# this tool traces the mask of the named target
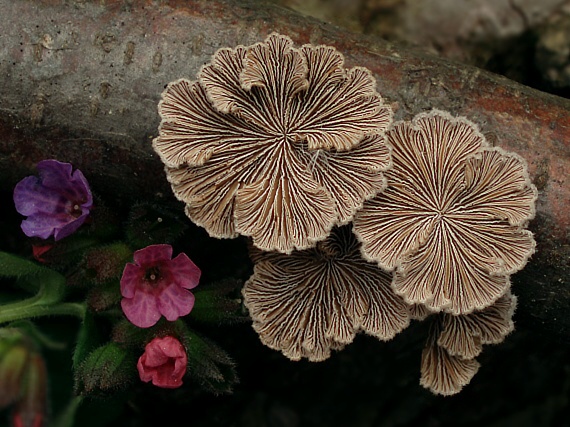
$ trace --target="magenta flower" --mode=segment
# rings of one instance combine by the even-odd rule
[[[43,160],[36,165],[40,177],[32,176],[26,177],[15,186],[13,197],[16,209],[19,213],[27,217],[21,224],[22,231],[29,237],[38,237],[46,239],[53,235],[56,241],[68,236],[77,230],[84,222],[88,216],[93,203],[92,195],[87,181],[81,171],[76,170],[72,173],[72,165],[54,160]]]
[[[162,314],[168,321],[173,321],[190,313],[194,305],[195,297],[189,290],[197,286],[201,275],[200,269],[183,253],[172,259],[173,248],[166,244],[158,244],[149,246],[134,253],[134,263],[129,263],[125,266],[121,280],[121,293],[123,297],[121,304],[124,314],[134,324],[142,328],[152,327],[159,320]]]
[[[187,366],[187,356],[184,348],[178,339],[171,336],[156,337],[146,345],[145,351],[138,361],[137,366],[140,378],[144,382],[152,381],[153,385],[163,388],[179,388],[182,384],[182,379],[186,372]]]

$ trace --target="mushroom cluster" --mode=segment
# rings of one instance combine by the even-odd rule
[[[456,394],[473,377],[479,366],[475,359],[481,350],[481,344],[498,343],[512,330],[515,298],[510,292],[510,275],[523,268],[536,249],[532,233],[525,228],[535,213],[536,189],[531,183],[524,160],[517,155],[489,145],[475,124],[463,118],[454,118],[445,112],[434,110],[416,116],[413,120],[395,123],[386,134],[392,157],[392,168],[386,172],[389,187],[365,204],[354,218],[353,229],[362,245],[362,255],[393,274],[392,287],[412,308],[413,317],[422,319],[433,313],[439,313],[432,326],[427,346],[422,355],[421,384],[439,394]]]
[[[372,197],[386,185],[382,172],[390,166],[389,154],[383,136],[392,119],[392,110],[375,90],[375,80],[368,69],[357,67],[345,69],[343,56],[332,47],[306,45],[297,50],[289,37],[272,33],[265,41],[251,46],[217,50],[211,62],[200,70],[197,81],[180,80],[170,83],[164,92],[158,109],[162,120],[153,146],[166,166],[166,172],[176,197],[186,203],[186,213],[193,222],[205,228],[212,237],[231,238],[239,235],[250,236],[259,249],[286,253],[311,247],[328,236],[333,226],[349,223],[364,201]]]
[[[294,360],[322,361],[354,340],[355,334],[362,332],[387,341],[406,328],[410,319],[429,320],[432,326],[421,363],[421,385],[443,396],[456,393],[471,380],[479,366],[476,359],[484,344],[499,343],[512,329],[516,298],[510,293],[510,275],[523,268],[535,249],[533,234],[525,228],[534,215],[537,191],[530,181],[523,158],[489,145],[474,123],[436,110],[416,116],[413,120],[392,123],[392,111],[377,92],[374,77],[365,67],[344,68],[343,56],[332,47],[305,45],[297,49],[289,38],[275,33],[256,45],[220,49],[200,71],[196,82],[183,79],[168,84],[158,108],[162,121],[153,146],[165,165],[166,174],[176,197],[185,203],[188,217],[215,238],[248,237],[254,270],[241,291],[261,342]]]

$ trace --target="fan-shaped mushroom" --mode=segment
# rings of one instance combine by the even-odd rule
[[[412,122],[398,122],[387,134],[387,140],[392,149],[393,167],[387,172],[388,188],[366,203],[354,218],[354,231],[361,242],[364,256],[390,271],[394,271],[393,288],[411,304],[423,304],[432,311],[442,310],[454,314],[465,314],[491,305],[510,288],[510,274],[522,269],[536,248],[532,233],[525,228],[534,215],[537,191],[530,181],[524,160],[515,154],[490,147],[475,125],[463,118],[454,118],[445,112],[433,111],[416,116]]]
[[[483,344],[499,344],[515,328],[512,319],[516,305],[516,297],[509,292],[500,298],[491,306],[467,315],[453,315],[446,313],[440,313],[434,318],[426,345],[422,353],[421,374],[420,384],[429,389],[435,394],[450,395],[458,393],[464,386],[468,384],[481,365],[474,359],[481,353]]]
[[[203,67],[196,82],[183,79],[171,83],[163,93],[159,108],[162,121],[153,146],[166,166],[167,176],[177,197],[186,203],[186,214],[197,224],[204,227],[214,238],[229,238],[241,235],[251,236],[255,245],[262,249],[289,253],[295,249],[305,249],[326,238],[333,226],[348,223],[365,200],[371,198],[384,187],[383,171],[390,165],[390,155],[382,136],[391,122],[392,112],[375,89],[375,80],[367,69],[359,67],[345,69],[342,55],[332,47],[306,45],[297,50],[288,37],[273,33],[263,42],[252,46],[220,49],[209,64]]]
[[[358,331],[363,331],[382,340],[389,340],[409,325],[408,306],[390,288],[390,276],[373,263],[368,262],[361,257],[358,244],[348,225],[333,231],[328,239],[320,243],[314,248],[286,255],[274,252],[255,251],[251,258],[255,261],[254,272],[242,290],[245,303],[253,320],[253,327],[258,333],[262,342],[271,348],[279,350],[290,359],[297,360],[305,357],[313,361],[323,360],[329,357],[331,349],[339,349],[351,342]]]

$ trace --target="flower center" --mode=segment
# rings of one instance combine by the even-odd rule
[[[155,266],[150,268],[146,270],[144,278],[145,281],[153,285],[155,285],[161,278],[160,270],[159,268]]]
[[[77,218],[81,216],[83,212],[82,211],[81,205],[78,203],[73,203],[71,206],[71,210],[70,210],[69,214],[75,218]]]

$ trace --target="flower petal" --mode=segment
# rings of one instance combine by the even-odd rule
[[[34,176],[29,176],[20,181],[14,188],[14,201],[16,209],[19,213],[25,216],[29,216],[40,213],[52,215],[65,213],[65,204],[66,200],[55,190],[43,187],[39,179]]]
[[[68,223],[69,219],[67,216],[53,216],[47,215],[43,214],[31,215],[25,220],[22,221],[21,228],[25,235],[29,237],[38,237],[43,239],[47,239],[55,233],[61,228],[65,227]],[[61,238],[66,236],[60,236]]]
[[[133,298],[138,285],[142,281],[144,274],[144,269],[136,265],[131,263],[127,263],[123,271],[120,281],[121,295],[126,298]]]
[[[57,241],[62,239],[72,234],[84,223],[88,216],[88,212],[76,218],[70,215],[68,218],[68,222],[63,225],[59,227],[55,228],[54,235],[54,239]]]
[[[164,388],[176,388],[182,386],[182,379],[186,372],[187,366],[187,356],[183,346],[177,339],[171,336],[156,337],[146,345],[145,351],[138,361],[137,366],[139,373],[140,379],[145,382],[152,381],[153,385]]]
[[[92,203],[92,195],[87,181],[81,171],[77,170],[72,173],[72,165],[69,163],[65,163],[50,159],[41,161],[37,165],[37,169],[39,173],[41,182],[43,187],[56,191],[61,196],[67,200],[76,203],[87,203],[87,207],[91,207]]]
[[[171,274],[177,284],[181,287],[187,289],[195,288],[199,283],[201,271],[185,253],[181,253],[173,259],[168,265]]]
[[[172,284],[165,287],[156,298],[157,306],[159,311],[169,321],[173,321],[190,313],[194,305],[195,299],[194,295],[188,291],[175,284]]]
[[[143,267],[147,267],[156,265],[160,261],[170,261],[173,253],[173,249],[171,245],[165,244],[157,244],[153,245],[150,245],[142,249],[135,251],[133,256],[134,262],[138,265]]]
[[[134,298],[123,298],[121,301],[121,306],[124,313],[130,322],[139,327],[144,328],[150,327],[157,323],[161,315],[158,308],[156,298],[151,294],[144,292],[135,290]]]

